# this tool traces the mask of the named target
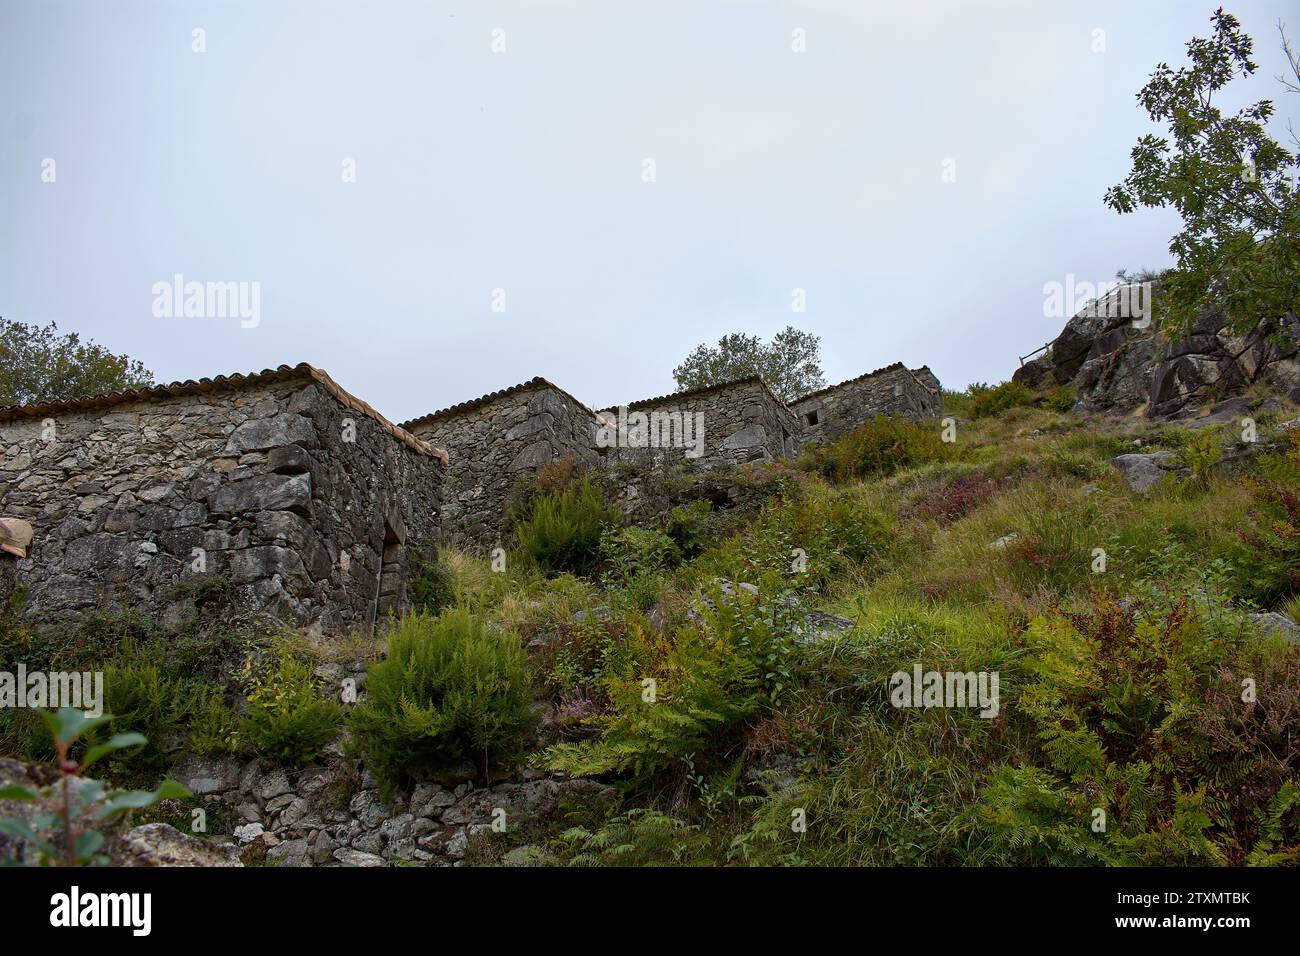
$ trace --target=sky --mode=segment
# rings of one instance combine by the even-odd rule
[[[1151,126],[1134,97],[1158,62],[1182,63],[1188,38],[1208,35],[1214,2],[909,2],[669,0],[369,3],[154,0],[0,0],[0,317],[73,331],[143,361],[161,382],[310,362],[397,422],[542,374],[597,409],[673,391],[672,370],[696,345],[735,331],[767,338],[790,324],[821,336],[823,368],[830,384],[897,361],[930,366],[948,388],[1008,379],[1024,355],[1056,336],[1065,320],[1044,314],[1044,284],[1111,280],[1117,269],[1166,266],[1178,216],[1167,209],[1117,216],[1101,199],[1128,172],[1130,148]],[[1276,22],[1291,12],[1293,41],[1300,43],[1300,14],[1288,2],[1238,2],[1228,6],[1255,40],[1259,73],[1230,85],[1224,104],[1274,99],[1280,140],[1300,103],[1273,78],[1284,69]],[[220,282],[239,283],[246,310],[228,315],[205,294]],[[178,275],[204,292],[197,316],[171,294]]]

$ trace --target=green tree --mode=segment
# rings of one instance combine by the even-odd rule
[[[761,376],[771,389],[783,400],[790,401],[824,386],[825,380],[820,364],[820,338],[789,326],[766,344],[758,337],[735,333],[722,336],[715,348],[700,343],[672,373],[680,391],[700,388],[757,374]]]
[[[1215,105],[1214,96],[1234,78],[1255,74],[1251,38],[1241,32],[1238,20],[1220,8],[1212,17],[1213,36],[1193,39],[1186,45],[1190,65],[1173,68],[1161,62],[1136,98],[1153,122],[1166,126],[1169,136],[1142,135],[1132,152],[1133,167],[1124,181],[1106,192],[1105,203],[1123,215],[1141,206],[1177,208],[1184,228],[1169,241],[1177,266],[1163,277],[1161,322],[1171,333],[1186,333],[1198,313],[1209,306],[1225,308],[1232,331],[1245,332],[1263,321],[1300,311],[1300,207],[1294,173],[1300,165],[1300,153],[1290,152],[1268,135],[1265,127],[1275,113],[1273,102],[1264,99],[1227,116]],[[1289,65],[1300,82],[1300,65],[1282,36]],[[1287,90],[1300,92],[1296,85],[1279,76]]]
[[[77,333],[60,334],[54,322],[42,326],[0,319],[0,405],[14,405],[70,399],[153,385],[153,374],[140,362],[125,355],[116,355],[92,341],[82,341]]]

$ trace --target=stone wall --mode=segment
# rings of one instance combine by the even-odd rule
[[[459,866],[473,843],[513,843],[513,831],[524,827],[555,829],[562,821],[563,808],[581,804],[594,808],[613,806],[617,795],[605,784],[534,771],[490,784],[476,781],[473,766],[445,770],[384,802],[376,781],[355,762],[335,755],[323,766],[291,771],[262,762],[189,756],[170,773],[196,795],[188,802],[228,808],[215,817],[232,822],[230,837],[249,855],[279,866],[384,866],[393,863],[419,863],[431,866]],[[540,847],[524,845],[498,860],[503,865],[531,865]],[[498,835],[493,825],[504,821],[508,832]]]
[[[28,518],[36,529],[30,553],[16,564],[16,582],[27,587],[27,616],[50,621],[72,612],[115,606],[142,606],[165,620],[182,612],[178,593],[193,575],[219,576],[231,585],[239,607],[259,615],[331,632],[371,624],[377,615],[401,610],[411,554],[436,549],[445,461],[440,452],[388,423],[313,368],[301,366],[253,376],[185,383],[119,396],[0,411],[0,513]]]
[[[682,461],[700,469],[796,456],[800,448],[800,428],[794,414],[756,377],[636,402],[600,413],[609,426],[604,432],[602,445],[618,444],[604,449],[607,461],[652,468]],[[638,413],[646,416],[645,421],[635,417]]]
[[[925,367],[919,371],[924,373],[925,383],[900,363],[892,365],[810,394],[792,403],[792,410],[798,416],[803,442],[815,444],[832,441],[854,430],[870,418],[878,416],[898,416],[912,418],[924,418],[938,414],[942,401],[936,377]]]
[[[509,497],[517,481],[552,461],[572,457],[588,466],[599,466],[602,458],[595,446],[596,417],[593,412],[572,396],[540,377],[525,383],[410,421],[403,426],[419,437],[447,450],[449,457],[449,490],[443,505],[442,532],[450,545],[489,547],[497,544],[504,527]]]

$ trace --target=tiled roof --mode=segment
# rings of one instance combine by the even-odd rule
[[[815,391],[796,399],[791,403],[796,405],[810,399],[838,389],[844,386],[866,380],[875,376],[902,369],[907,370],[902,362],[895,363],[842,382]]]
[[[327,373],[305,362],[294,366],[282,365],[277,368],[249,373],[181,381],[144,388],[64,400],[23,405],[0,406],[0,420],[43,417],[65,412],[75,412],[115,406],[127,403],[218,392],[299,379],[315,381],[341,404],[373,420],[394,438],[416,451],[439,458],[447,464],[446,452],[394,425],[374,409],[339,386]]]
[[[548,388],[560,394],[580,408],[595,416],[595,412],[568,392],[540,375],[524,382],[502,389],[438,410],[403,423],[401,427],[410,429],[471,411],[501,398],[532,389]]]
[[[761,376],[756,374],[737,379],[640,400],[630,403],[626,407],[630,410],[637,409],[693,397],[735,386],[753,383],[758,383],[779,406],[786,407],[785,403],[774,393]]]

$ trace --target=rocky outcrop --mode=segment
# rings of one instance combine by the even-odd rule
[[[1263,322],[1245,336],[1235,336],[1226,329],[1227,317],[1221,310],[1208,310],[1197,320],[1188,336],[1173,342],[1157,331],[1153,322],[1143,329],[1126,316],[1107,315],[1107,310],[1090,306],[1071,319],[1045,352],[1022,365],[1013,375],[1013,380],[1041,391],[1066,384],[1076,390],[1076,412],[1124,413],[1144,408],[1149,417],[1192,417],[1204,406],[1233,396],[1253,385],[1262,385],[1278,395],[1300,402],[1300,322],[1290,313],[1278,322]]]

